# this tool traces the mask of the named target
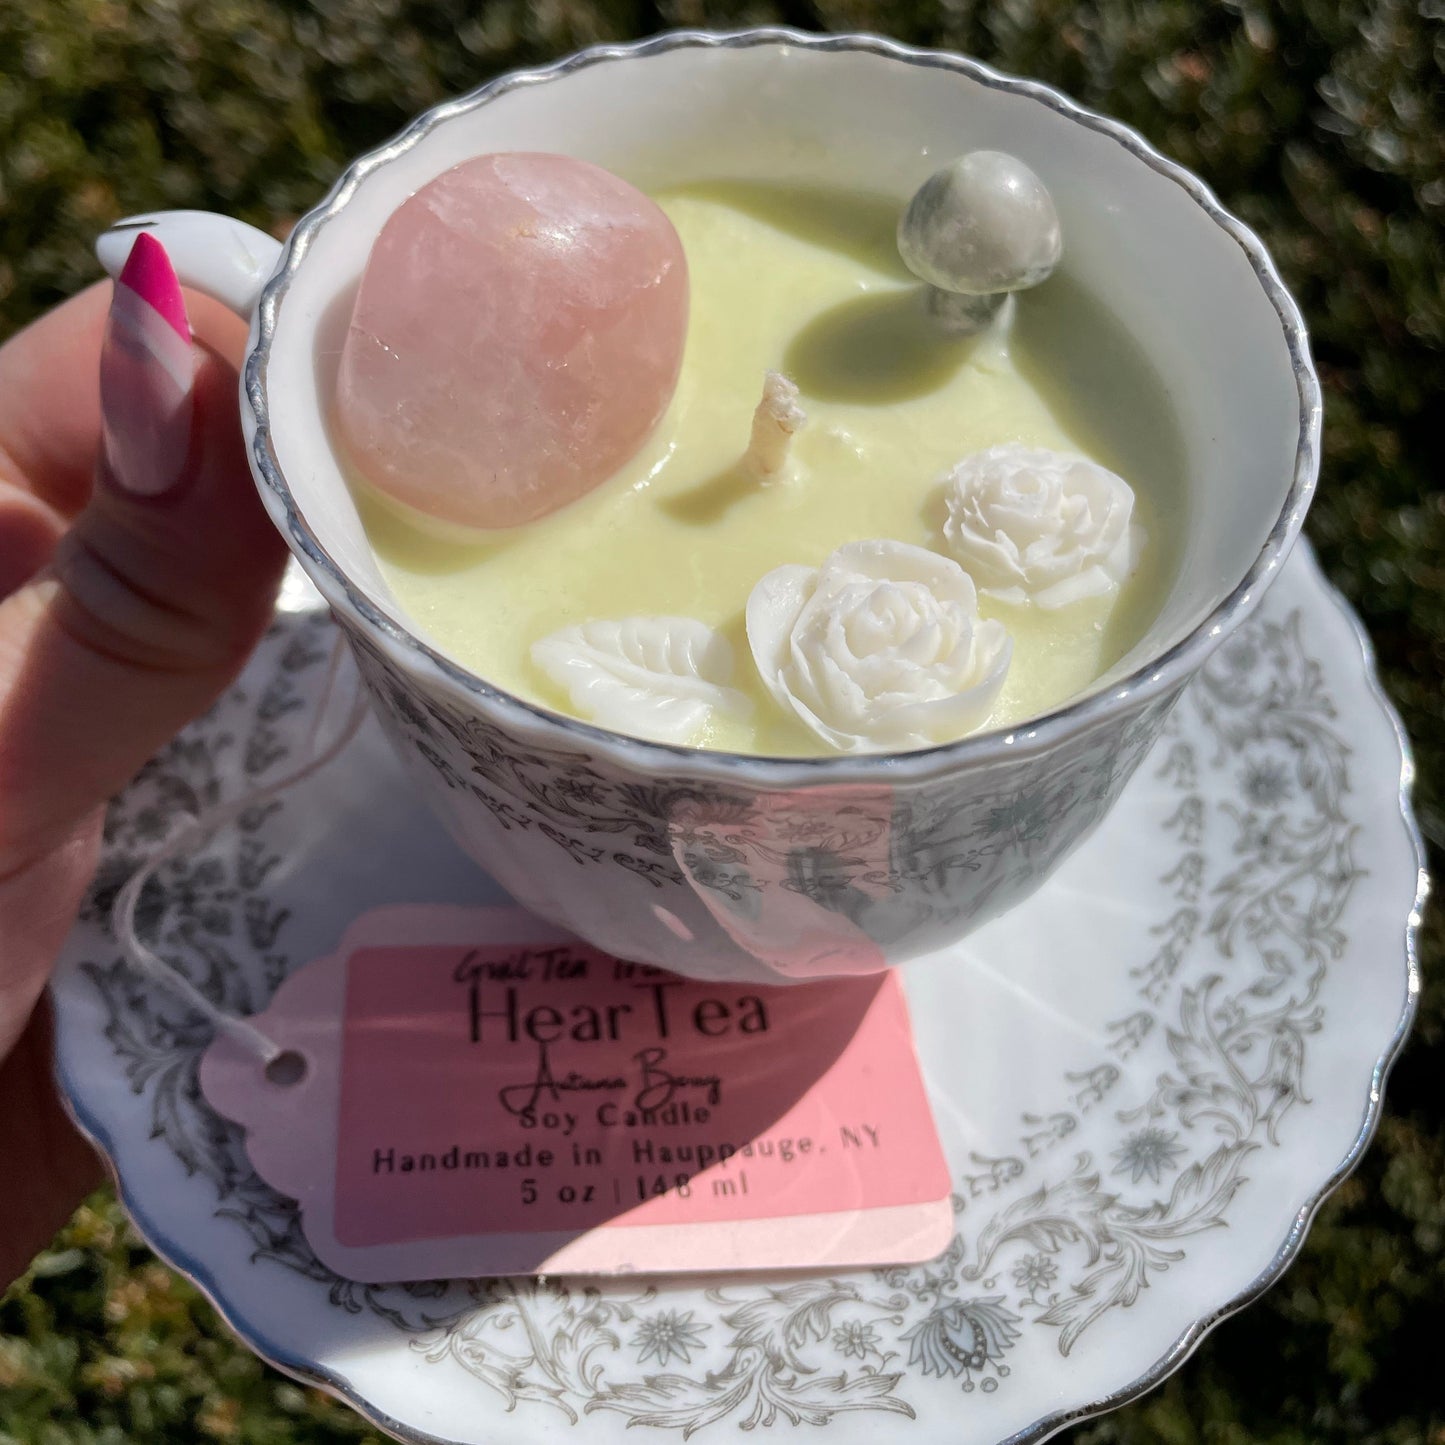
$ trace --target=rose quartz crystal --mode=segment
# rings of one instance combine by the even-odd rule
[[[414,193],[384,225],[365,269],[340,363],[336,412],[343,449],[362,478],[390,497],[434,518],[479,529],[512,527],[550,513],[604,481],[638,451],[665,411],[676,385],[687,325],[688,291],[685,255],[674,227],[656,204],[629,184],[598,167],[560,155],[517,153],[482,156],[457,166]]]

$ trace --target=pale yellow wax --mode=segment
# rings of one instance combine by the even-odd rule
[[[754,667],[742,622],[748,593],[764,572],[786,563],[819,564],[840,543],[887,537],[943,551],[940,475],[969,452],[1007,441],[1084,453],[1117,468],[1096,437],[1072,434],[1040,389],[1041,371],[1012,356],[1009,317],[979,340],[945,339],[923,312],[918,286],[901,266],[892,240],[897,204],[836,192],[802,195],[739,183],[677,190],[657,196],[681,236],[691,270],[691,321],[676,400],[644,452],[592,494],[536,523],[477,542],[437,541],[363,498],[364,518],[385,576],[407,613],[435,645],[483,678],[525,698],[566,713],[570,702],[529,660],[532,643],[569,623],[641,615],[690,615],[722,629],[735,648],[735,682],[756,704],[751,721],[718,720],[702,746],[772,755],[823,755],[829,748],[769,697]],[[1015,640],[1012,666],[990,724],[1005,725],[1046,711],[1086,688],[1136,640],[1154,613],[1162,566],[1150,559],[1120,595],[1050,612],[981,600],[981,611],[1003,621]],[[798,384],[809,425],[795,437],[789,473],[766,487],[738,467],[767,369],[781,370]],[[1137,478],[1126,475],[1155,556],[1158,526]]]

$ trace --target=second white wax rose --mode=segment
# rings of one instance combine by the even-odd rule
[[[921,747],[959,738],[987,721],[1007,672],[1013,646],[1002,624],[979,618],[975,584],[956,562],[922,548],[894,541],[872,540],[842,545],[817,569],[794,564],[777,568],[757,582],[747,604],[747,634],[759,673],[775,699],[840,752],[858,752]]]
[[[984,592],[1010,604],[1032,603],[1048,610],[1114,591],[1134,569],[1143,541],[1142,531],[1132,520],[1135,494],[1121,477],[1084,457],[1006,443],[971,455],[959,462],[946,477],[945,498],[948,514],[944,529],[951,550]]]

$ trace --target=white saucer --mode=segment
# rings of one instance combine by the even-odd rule
[[[830,1441],[1027,1441],[1129,1400],[1177,1368],[1212,1324],[1262,1291],[1289,1264],[1319,1203],[1357,1159],[1379,1116],[1383,1078],[1407,1031],[1418,989],[1412,939],[1423,883],[1398,723],[1381,696],[1362,633],[1302,550],[1252,621],[1196,683],[1103,829],[1031,902],[954,950],[906,966],[905,982],[935,1114],[956,1183],[957,1238],[932,1265],[842,1276],[580,1283],[561,1280],[362,1287],[332,1277],[307,1249],[291,1206],[252,1174],[238,1133],[200,1100],[195,1072],[206,1029],[126,972],[104,922],[113,888],[166,830],[170,816],[267,774],[300,745],[334,634],[320,615],[285,615],[228,699],[155,761],[113,809],[97,898],[72,935],[55,982],[60,1080],[78,1120],[112,1161],[126,1205],[156,1252],[199,1283],[249,1346],[284,1370],[341,1394],[380,1427],[410,1441],[623,1440],[632,1424],[683,1436],[700,1428],[827,1426]],[[203,858],[166,870],[167,910],[142,924],[211,996],[237,1009],[259,1009],[286,972],[330,948],[359,911],[390,902],[497,902],[500,896],[420,808],[371,724],[335,765],[215,840]],[[1011,827],[1047,827],[1050,820],[1020,814]]]

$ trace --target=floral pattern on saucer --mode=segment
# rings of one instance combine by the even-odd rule
[[[453,1419],[446,1436],[377,1402],[365,1369],[288,1355],[272,1343],[286,1323],[240,1332],[297,1373],[332,1384],[404,1439],[486,1440],[506,1410],[516,1439],[540,1439],[562,1421],[594,1433],[608,1421],[690,1435],[709,1426],[836,1425],[884,1416],[920,1438],[946,1438],[985,1395],[1009,1407],[978,1426],[991,1438],[1042,1438],[1065,1418],[1038,1419],[1037,1398],[1077,1391],[1061,1362],[1079,1357],[1108,1319],[1140,1314],[1111,1392],[1079,1393],[1069,1413],[1120,1403],[1176,1365],[1206,1326],[1250,1291],[1202,1292],[1184,1336],[1162,1324],[1202,1242],[1227,1229],[1260,1244],[1249,1185],[1270,1155],[1284,1156],[1322,1122],[1312,1050],[1354,1025],[1323,999],[1331,973],[1363,947],[1361,895],[1401,882],[1374,876],[1376,838],[1404,857],[1410,827],[1395,798],[1361,794],[1355,782],[1362,716],[1381,722],[1358,662],[1316,640],[1321,615],[1334,607],[1307,558],[1187,692],[1134,784],[1155,867],[1130,956],[1107,986],[1111,1008],[1088,1053],[1037,1086],[1052,1102],[994,1109],[986,1146],[951,1150],[958,1231],[948,1251],[927,1265],[824,1278],[736,1278],[714,1283],[516,1279],[365,1286],[333,1277],[308,1250],[293,1207],[252,1172],[239,1131],[209,1111],[195,1083],[206,1030],[129,973],[102,931],[117,886],[181,810],[194,810],[275,767],[299,745],[335,633],[317,614],[280,620],[234,694],[148,767],[109,816],[105,865],[56,987],[63,1077],[81,1122],[108,1147],[162,1254],[190,1257],[168,1239],[167,1210],[183,1206],[154,1196],[138,1154],[113,1139],[120,1115],[142,1117],[152,1141],[192,1178],[183,1208],[247,1237],[252,1263],[306,1281],[316,1311],[366,1324],[374,1346],[474,1384],[468,1425]],[[292,796],[249,814],[201,855],[167,866],[140,923],[211,998],[236,1010],[255,1010],[295,965],[293,907],[278,891],[302,799]],[[1375,1075],[1401,1041],[1413,995],[1413,959],[1400,947],[1375,957],[1375,977],[1398,991],[1403,1016],[1369,1048],[1376,1065],[1358,1077],[1356,1150],[1373,1124]],[[105,1048],[104,1073],[129,1089],[122,1104],[77,1081],[79,1049]],[[1337,1176],[1327,1171],[1298,1181],[1300,1222]],[[1048,821],[1000,802],[1000,828],[1027,831]],[[1298,1244],[1299,1228],[1268,1243],[1271,1279]],[[925,1074],[936,1067],[921,1035]]]

